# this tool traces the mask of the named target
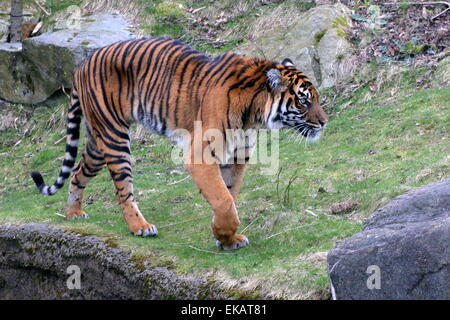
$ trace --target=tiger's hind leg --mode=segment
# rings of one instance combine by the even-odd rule
[[[146,237],[151,236],[156,236],[158,232],[156,227],[152,224],[148,223],[140,211],[134,197],[133,188],[133,183],[131,167],[131,158],[129,146],[131,141],[123,138],[113,143],[104,144],[102,148],[104,152],[105,161],[115,185],[116,189],[116,196],[119,202],[124,218],[128,225],[130,230],[134,235]]]
[[[234,201],[236,202],[243,180],[246,168],[246,164],[228,164],[224,165],[220,165],[221,175],[228,189],[233,197]]]
[[[70,219],[79,218],[88,218],[88,215],[83,211],[82,206],[83,192],[89,181],[98,174],[101,169],[106,165],[103,156],[94,143],[88,142],[87,146],[77,167],[74,172],[69,188],[68,205],[66,212],[66,217]]]

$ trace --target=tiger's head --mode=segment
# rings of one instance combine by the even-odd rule
[[[266,107],[265,121],[268,128],[273,129],[290,128],[310,141],[316,141],[319,137],[328,120],[319,102],[319,97],[318,92],[306,75],[297,69],[290,59],[285,59],[281,64],[277,64],[266,72],[267,78],[267,85],[271,93],[270,106]]]

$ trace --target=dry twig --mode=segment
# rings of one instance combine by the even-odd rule
[[[66,139],[66,136],[63,136],[63,137],[57,140],[54,144],[55,145],[59,144],[61,142],[65,139]]]
[[[232,253],[216,252],[202,249],[195,247],[191,245],[186,246],[190,248],[198,251],[207,253],[227,255],[232,254]]]
[[[254,222],[258,220],[259,217],[257,217],[251,221],[241,232],[242,233],[244,233]]]
[[[70,95],[66,92],[64,86],[62,86],[61,89],[64,94],[70,99]]]
[[[261,240],[267,240],[274,237],[284,233],[290,231],[294,230],[299,229],[313,225],[315,223],[312,223],[308,224],[303,224],[295,227],[289,228],[277,233],[271,235]]]
[[[305,208],[305,212],[315,217],[317,217],[319,216],[310,210],[306,209]]]
[[[190,175],[189,175],[184,178],[180,180],[168,183],[168,185],[174,185],[182,182],[190,178]]]
[[[50,14],[38,1],[34,0],[34,3],[48,16],[50,16]]]

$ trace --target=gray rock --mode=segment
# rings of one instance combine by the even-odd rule
[[[9,32],[9,23],[7,20],[1,19],[0,20],[0,42],[6,42],[7,36]]]
[[[131,256],[117,248],[111,248],[100,238],[93,236],[83,236],[52,226],[30,223],[21,225],[4,224],[0,226],[0,299],[228,299],[233,298],[218,287],[218,283],[206,278],[202,279],[189,276],[181,276],[169,269],[152,265],[152,260],[148,263],[140,261],[136,262]],[[69,277],[68,268],[72,265],[79,266],[81,274],[81,289],[68,289],[67,282]]]
[[[446,179],[411,191],[397,197],[392,201],[383,207],[374,212],[367,220],[363,229],[364,230],[387,227],[392,228],[403,228],[405,224],[431,221],[450,217],[450,179]]]
[[[299,50],[298,55],[295,60],[298,68],[310,78],[313,83],[322,83],[321,67],[319,61],[317,57],[316,50],[310,47],[305,47]],[[297,63],[298,60],[301,63]]]
[[[329,88],[334,86],[341,81],[347,79],[351,76],[355,59],[351,54],[354,52],[352,45],[347,40],[337,33],[336,28],[332,28],[327,30],[317,45],[317,59],[320,63],[321,80],[320,87],[325,88]]]
[[[400,196],[370,216],[362,232],[344,240],[328,253],[328,270],[334,298],[339,299],[450,299],[450,178],[442,181],[417,189]],[[369,268],[379,268],[380,288],[370,286],[373,282],[376,271]]]
[[[33,79],[32,74],[40,75],[35,73],[28,73],[32,66],[25,60],[22,51],[22,44],[18,43],[0,43],[0,98],[4,100],[21,102],[29,100],[34,96],[35,86],[39,86],[40,84],[39,78]]]
[[[87,57],[98,48],[120,41],[134,38],[127,23],[121,16],[112,14],[98,14],[71,20],[66,24],[67,28],[45,33],[40,36],[28,39],[23,41],[23,51],[12,54],[9,50],[5,52],[0,45],[0,61],[5,61],[0,68],[0,98],[11,102],[32,104],[44,101],[61,87],[70,88],[72,83],[73,70]]]
[[[314,84],[323,88],[333,87],[337,82],[347,79],[351,76],[353,67],[353,47],[346,39],[342,29],[351,23],[351,11],[341,3],[333,5],[326,5],[313,8],[301,15],[288,26],[279,28],[257,39],[253,42],[240,47],[237,52],[245,55],[266,58],[271,60],[280,61],[287,57],[292,59],[297,66],[301,70],[312,80]]]

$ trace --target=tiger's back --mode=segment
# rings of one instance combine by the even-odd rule
[[[163,38],[135,40],[120,42],[96,51],[75,73],[74,80],[74,87],[87,89],[78,90],[82,108],[88,124],[102,123],[100,117],[95,111],[104,109],[109,122],[117,128],[127,126],[136,121],[157,134],[166,135],[178,128],[192,130],[194,121],[207,93],[218,86],[225,88],[226,84],[234,80],[233,65],[248,63],[248,58],[240,57],[230,53],[218,57],[213,59],[206,56],[177,40]]]

